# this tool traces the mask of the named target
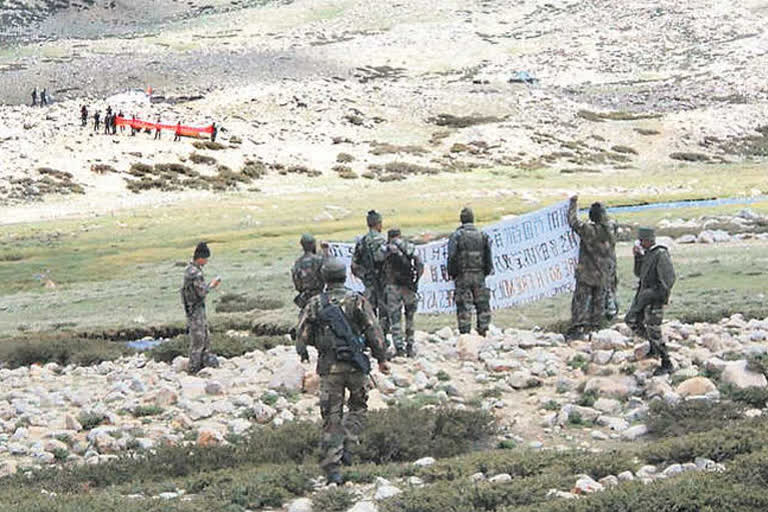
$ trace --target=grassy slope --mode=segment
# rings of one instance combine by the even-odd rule
[[[213,255],[207,274],[224,276],[225,291],[273,295],[290,305],[292,293],[287,270],[298,251],[298,237],[307,230],[322,239],[351,240],[363,230],[364,211],[375,207],[384,213],[387,226],[398,225],[408,234],[447,233],[455,227],[458,209],[465,204],[473,205],[481,224],[497,220],[506,215],[525,212],[564,198],[569,191],[582,190],[583,205],[596,198],[614,204],[716,196],[742,196],[762,187],[762,172],[757,166],[721,167],[665,169],[661,190],[654,194],[645,186],[662,180],[644,171],[628,171],[611,177],[562,175],[552,170],[522,171],[508,169],[412,178],[404,182],[384,183],[361,180],[351,183],[327,176],[311,181],[312,192],[283,195],[257,194],[230,194],[207,200],[88,219],[5,226],[0,229],[0,280],[4,306],[0,312],[0,332],[13,332],[19,327],[44,329],[60,323],[73,323],[82,328],[131,325],[141,315],[150,325],[175,321],[181,316],[177,292],[184,262],[199,239],[212,241]],[[754,272],[759,272],[759,262],[768,252],[761,243],[747,246],[680,247],[675,255],[682,278],[672,311],[679,314],[693,306],[712,308],[711,294],[727,298],[731,309],[763,304]],[[501,325],[531,325],[568,317],[567,299],[556,299],[542,304],[499,313],[497,322]],[[655,222],[661,218],[687,217],[716,212],[738,212],[740,205],[713,209],[672,210],[620,215],[621,222]],[[625,305],[631,295],[628,248],[621,247],[622,297]],[[328,206],[343,207],[350,212],[337,220],[315,220]],[[58,285],[54,291],[42,288],[37,276],[45,272]],[[432,317],[419,323],[430,326],[445,322],[446,318]],[[521,193],[534,195],[538,202],[522,199]],[[756,210],[768,211],[768,205],[753,205]]]

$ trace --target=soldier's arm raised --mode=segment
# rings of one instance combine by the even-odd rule
[[[577,205],[578,201],[578,196],[571,196],[568,209],[568,222],[571,229],[581,236],[583,236],[583,232],[585,225],[585,223],[579,220],[578,215]]]

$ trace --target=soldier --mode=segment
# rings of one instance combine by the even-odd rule
[[[96,110],[98,111],[95,111],[93,116],[94,122],[94,132],[98,132],[100,124],[100,111]]]
[[[605,315],[606,295],[609,290],[615,289],[612,282],[615,278],[615,260],[616,228],[614,223],[609,221],[604,206],[598,202],[592,204],[589,211],[589,223],[579,220],[577,210],[578,195],[570,198],[568,214],[569,225],[580,237],[578,264],[575,272],[576,284],[571,305],[572,320],[568,335],[570,339],[576,339],[586,332],[591,332],[599,329]]]
[[[371,305],[379,320],[383,331],[386,335],[388,331],[388,321],[385,310],[383,288],[381,280],[381,262],[376,261],[376,253],[386,242],[382,234],[382,216],[374,210],[370,210],[367,215],[366,221],[369,228],[369,232],[357,240],[354,250],[351,266],[352,273],[362,281],[365,287],[364,295]]]
[[[634,258],[634,273],[640,279],[634,299],[625,317],[625,322],[637,335],[647,338],[650,343],[650,354],[660,357],[661,365],[654,373],[658,375],[668,373],[673,369],[662,335],[663,306],[667,304],[676,278],[673,266],[667,248],[656,244],[654,230],[650,228],[640,228],[638,232],[638,241],[633,248]]]
[[[190,342],[189,355],[189,374],[196,374],[205,366],[218,367],[218,361],[210,352],[210,343],[206,316],[205,299],[210,290],[218,287],[221,281],[218,277],[208,284],[204,281],[203,266],[207,264],[210,254],[210,250],[205,242],[200,242],[195,249],[193,260],[187,265],[184,275],[184,282],[181,291],[182,300],[187,318],[187,325]]]
[[[82,127],[86,127],[88,118],[88,110],[86,106],[87,105],[82,105],[81,108],[81,121]]]
[[[361,295],[348,289],[344,285],[346,278],[346,266],[336,258],[329,258],[323,265],[322,274],[326,287],[326,291],[312,298],[301,313],[297,334],[296,349],[303,363],[309,361],[308,345],[315,346],[318,351],[317,372],[321,379],[320,398],[320,408],[323,421],[323,443],[324,458],[321,462],[321,466],[326,474],[328,483],[342,484],[343,480],[339,470],[342,463],[349,460],[349,451],[363,427],[367,408],[370,363],[367,356],[362,351],[365,346],[369,347],[382,373],[389,374],[389,369],[386,360],[386,346],[383,334],[369,302]],[[348,413],[344,414],[345,390],[349,390]]]
[[[218,132],[218,128],[216,125],[216,123],[212,123],[212,129],[211,138],[211,142],[216,142],[216,140]]]
[[[161,120],[161,115],[160,117],[158,114],[156,123],[155,130],[154,140],[157,140],[161,138],[161,124],[160,126]]]
[[[300,310],[304,308],[311,298],[321,293],[324,286],[321,271],[324,259],[321,255],[317,254],[316,242],[314,237],[309,234],[303,234],[300,240],[300,244],[304,251],[304,254],[296,260],[292,269],[291,274],[295,289],[299,293],[294,299],[294,303],[298,306]]]
[[[418,283],[424,268],[422,260],[416,252],[414,245],[402,239],[400,229],[394,228],[388,231],[388,243],[381,246],[377,255],[377,260],[382,262],[382,271],[384,286],[385,307],[388,319],[388,323],[396,351],[396,357],[406,356],[414,357],[414,318],[418,305]],[[405,309],[405,344],[403,343],[402,320],[402,309]]]
[[[32,92],[32,106],[37,106],[37,101],[38,97],[37,88],[35,87]]]
[[[486,335],[491,321],[490,300],[490,291],[485,283],[485,278],[493,272],[490,242],[488,235],[478,230],[474,225],[474,214],[470,208],[464,207],[460,214],[460,220],[462,224],[450,237],[448,245],[448,257],[447,268],[448,274],[455,282],[455,299],[459,331],[463,334],[471,331],[472,318],[471,307],[474,303],[477,316],[477,331],[482,336]]]
[[[174,142],[181,140],[181,126],[180,121],[177,121],[177,125],[175,129],[174,138]]]
[[[48,101],[47,88],[43,88],[43,89],[40,94],[40,106],[46,106],[48,105]]]

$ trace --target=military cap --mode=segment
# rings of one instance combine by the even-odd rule
[[[388,230],[388,239],[390,240],[401,235],[401,231],[400,228],[393,228]]]
[[[209,258],[211,254],[206,242],[200,242],[196,247],[194,253],[193,259],[205,259]]]
[[[304,250],[310,250],[316,247],[316,241],[313,235],[306,233],[301,236],[300,243]]]
[[[323,281],[327,283],[336,282],[342,282],[346,281],[346,265],[338,258],[333,257],[325,260],[322,266],[321,273]]]
[[[367,225],[370,227],[376,226],[382,222],[382,215],[374,210],[370,210],[367,214]]]
[[[460,215],[460,221],[463,223],[473,223],[474,221],[474,214],[472,209],[468,207],[465,207],[461,210]]]
[[[638,239],[643,240],[655,240],[655,229],[648,227],[640,227],[638,230]]]

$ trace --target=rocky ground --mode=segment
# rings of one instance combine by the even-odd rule
[[[502,166],[524,171],[550,167],[565,173],[601,173],[618,178],[627,169],[673,169],[682,163],[739,162],[766,155],[766,85],[763,70],[766,61],[765,4],[759,0],[737,6],[704,2],[637,4],[526,1],[512,4],[504,2],[371,2],[362,0],[336,5],[317,0],[302,0],[288,5],[276,4],[230,12],[211,11],[190,21],[166,24],[160,32],[136,26],[130,36],[73,39],[71,34],[34,46],[21,44],[0,55],[0,85],[8,105],[0,108],[0,197],[6,206],[65,194],[63,211],[84,211],[102,205],[129,207],[193,193],[204,194],[223,190],[185,186],[143,189],[139,198],[127,187],[132,164],[185,163],[197,175],[216,175],[221,164],[238,174],[251,160],[265,164],[266,187],[279,194],[288,169],[303,177],[324,174],[341,178],[404,179],[411,175]],[[79,106],[84,103],[103,112],[108,104],[138,117],[201,125],[219,121],[224,148],[200,151],[216,163],[190,162],[191,146],[137,137],[95,135],[78,127]],[[47,87],[57,102],[48,110],[23,107],[33,86]],[[113,95],[133,87],[142,90],[154,86],[157,103],[140,100],[119,104]],[[514,82],[521,70],[536,78],[534,84]],[[65,173],[64,181],[39,172],[47,167]],[[45,18],[50,25],[69,11],[65,9]],[[237,180],[223,189],[254,188]],[[109,165],[114,171],[93,173],[98,164]],[[5,218],[19,211],[7,208]]]
[[[649,345],[632,338],[624,324],[597,333],[590,339],[566,344],[561,334],[494,328],[486,339],[475,335],[458,336],[449,326],[432,333],[417,332],[418,354],[414,359],[394,359],[391,377],[373,372],[376,388],[371,390],[370,405],[373,410],[404,402],[428,407],[434,405],[491,410],[502,427],[499,441],[543,450],[580,448],[604,452],[619,443],[641,442],[649,431],[645,424],[649,403],[657,399],[673,405],[686,401],[718,402],[724,390],[768,387],[768,381],[755,361],[768,352],[768,320],[744,320],[739,314],[715,324],[686,325],[674,320],[663,325],[676,370],[670,376],[654,377],[655,360],[645,359]],[[187,360],[180,356],[170,365],[149,360],[142,354],[90,367],[47,365],[0,370],[5,389],[0,396],[0,466],[4,474],[52,464],[97,464],[127,452],[170,444],[213,445],[226,443],[260,425],[278,425],[303,419],[318,420],[317,396],[318,378],[309,366],[301,365],[291,346],[282,346],[222,361],[220,369],[206,369],[197,376],[186,375]],[[648,467],[595,481],[586,475],[574,483],[574,489],[553,489],[561,497],[599,490],[623,480],[665,478],[689,470],[723,470],[722,466],[705,459],[660,468]],[[374,500],[391,496],[399,484],[384,481],[357,491]],[[508,476],[478,474],[472,478],[503,482]],[[746,410],[747,417],[763,415],[764,407]]]

